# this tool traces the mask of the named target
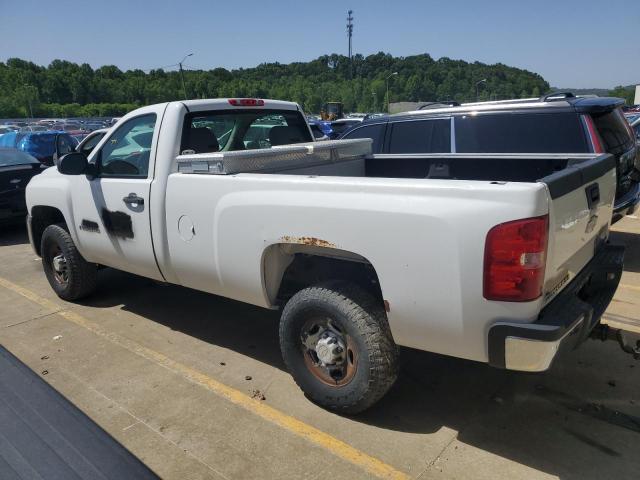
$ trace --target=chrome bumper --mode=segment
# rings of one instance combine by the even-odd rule
[[[590,262],[555,299],[544,308],[535,322],[527,324],[520,323],[498,322],[490,328],[488,337],[489,363],[495,367],[521,371],[538,372],[547,370],[561,348],[574,348],[583,342],[597,324],[612,299],[621,277],[623,265],[624,246],[604,245]]]

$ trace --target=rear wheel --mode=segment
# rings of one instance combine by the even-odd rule
[[[392,339],[384,310],[376,299],[356,286],[334,282],[303,289],[293,296],[284,308],[280,325],[280,341],[283,358],[295,381],[310,399],[321,406],[344,413],[355,414],[368,408],[380,399],[394,383],[398,372],[398,350]]]
[[[41,249],[43,268],[50,285],[60,298],[69,301],[77,300],[87,296],[95,290],[97,278],[97,266],[87,262],[78,251],[69,233],[59,225],[50,225],[43,232],[41,244]]]

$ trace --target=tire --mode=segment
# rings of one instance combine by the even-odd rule
[[[63,300],[74,301],[86,297],[95,290],[97,281],[97,266],[86,261],[78,251],[69,233],[59,225],[50,225],[43,232],[41,243],[42,264],[46,277],[55,293]],[[61,268],[59,262],[57,271],[53,260],[61,254],[63,258],[63,265],[67,268]]]
[[[329,282],[301,290],[288,301],[283,311],[280,324],[280,343],[283,359],[297,384],[311,401],[325,408],[347,414],[357,414],[370,407],[383,397],[395,382],[398,372],[398,349],[393,340],[383,307],[375,298],[357,286],[338,282]],[[346,345],[346,359],[335,364],[347,365],[337,372],[346,374],[340,379],[326,378],[319,353],[308,348],[305,342],[314,343],[315,339],[333,335],[335,328],[339,330]],[[324,332],[319,338],[314,322],[319,322],[327,321],[329,333]],[[349,369],[351,356],[355,357],[355,369]]]

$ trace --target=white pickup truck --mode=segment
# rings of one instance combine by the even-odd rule
[[[141,108],[126,115],[101,140],[88,159],[81,153],[70,153],[27,185],[29,235],[53,290],[66,301],[90,295],[97,283],[98,270],[106,266],[272,309],[282,308],[280,340],[283,357],[297,383],[311,400],[327,408],[348,413],[359,413],[380,399],[394,383],[398,368],[398,345],[477,361],[512,370],[545,371],[561,346],[574,346],[593,333],[622,276],[623,249],[607,243],[616,183],[615,160],[608,154],[553,155],[451,154],[370,156],[370,139],[315,143],[300,107],[295,103],[255,99],[219,99],[170,102]]]

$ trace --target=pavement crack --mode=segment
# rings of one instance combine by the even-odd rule
[[[447,449],[457,440],[459,432],[456,432],[448,442],[443,447],[437,455],[430,461],[426,467],[415,479],[420,479],[428,471],[429,471],[442,456]]]
[[[18,326],[32,321],[48,317],[53,315],[58,314],[66,310],[67,309],[61,309],[48,313],[36,316],[32,318],[4,326],[4,328],[8,328]]]
[[[186,455],[207,468],[217,475],[227,480],[232,480],[214,467],[193,454],[169,438],[160,431],[149,424],[143,419],[138,416],[115,400],[98,390],[92,385],[88,383],[68,370],[66,369],[64,373],[68,375],[91,391],[105,399],[114,405],[120,410],[133,418],[135,422],[124,429],[127,430],[139,424],[142,425],[161,437],[166,442],[177,448]]]

